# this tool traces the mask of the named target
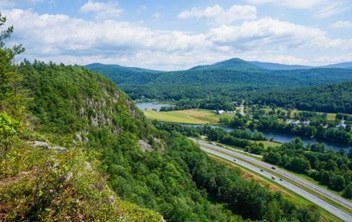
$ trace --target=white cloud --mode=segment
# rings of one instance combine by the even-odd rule
[[[348,10],[349,10],[349,8],[345,3],[344,1],[334,1],[336,2],[331,2],[321,9],[315,12],[313,16],[318,19],[327,18]]]
[[[232,57],[239,57],[245,59],[282,62],[290,64],[308,62],[319,56],[330,55],[330,50],[335,50],[338,54],[349,53],[352,49],[352,40],[344,39],[331,39],[327,37],[326,33],[316,28],[308,27],[278,20],[267,17],[257,20],[245,21],[238,25],[220,25],[198,33],[170,30],[154,30],[146,27],[142,24],[111,20],[97,20],[91,21],[70,17],[66,15],[39,14],[29,10],[12,9],[4,12],[8,19],[8,24],[15,27],[14,35],[9,44],[22,43],[26,48],[24,56],[30,60],[37,59],[47,61],[84,64],[96,62],[120,64],[130,66],[139,66],[148,68],[167,69],[181,69],[188,68],[194,65],[211,63]],[[326,49],[329,53],[323,54]]]
[[[216,24],[230,24],[236,21],[243,20],[251,20],[256,18],[256,7],[247,5],[234,5],[232,6],[228,9],[223,9],[221,6],[217,5],[213,5],[215,6],[205,8],[205,9],[192,8],[191,10],[186,10],[182,12],[177,16],[180,18],[185,19],[189,18],[204,19],[214,20]]]
[[[137,54],[146,54],[146,52],[153,52],[163,54],[164,60],[173,63],[172,59],[167,59],[175,55],[181,53],[187,53],[191,54],[195,51],[199,51],[211,48],[211,43],[207,41],[204,34],[193,34],[177,31],[151,30],[140,25],[131,23],[111,20],[101,21],[88,21],[74,18],[64,15],[54,15],[44,14],[40,15],[31,11],[17,9],[6,12],[8,23],[15,25],[15,33],[14,38],[25,46],[27,55],[40,58],[52,59],[61,61],[65,58],[91,58],[90,54],[102,55],[114,58],[116,63],[122,58],[129,58],[130,63],[135,60],[131,59]],[[77,60],[63,61],[70,63]],[[146,61],[153,58],[144,57]],[[79,60],[81,65],[84,59]]]
[[[352,28],[352,22],[348,21],[338,21],[334,23],[329,27],[334,28]]]
[[[80,8],[81,12],[86,13],[95,13],[96,15],[96,19],[103,20],[103,19],[114,18],[118,18],[124,10],[120,9],[116,3],[110,2],[104,3],[106,2],[99,2],[91,0],[90,0],[86,3]]]
[[[257,5],[266,4],[270,4],[285,7],[296,9],[305,9],[313,11],[315,11],[313,14],[314,17],[320,19],[330,17],[340,13],[349,9],[347,0],[333,0],[335,1],[327,0],[246,0],[247,3]]]
[[[272,4],[286,7],[300,9],[310,9],[325,3],[328,1],[326,0],[248,0],[245,2],[256,5],[263,4]]]
[[[316,28],[312,28],[281,21],[267,17],[254,21],[245,21],[241,26],[233,26],[223,25],[210,30],[212,40],[224,44],[235,43],[237,47],[246,49],[246,48],[269,47],[282,50],[291,48],[304,47],[316,45],[320,47],[327,47],[332,44],[325,38],[325,33]]]

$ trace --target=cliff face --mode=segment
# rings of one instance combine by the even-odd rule
[[[96,74],[79,67],[38,63],[25,63],[17,69],[22,81],[16,82],[26,89],[25,98],[18,107],[26,107],[22,117],[5,114],[9,98],[4,94],[4,99],[0,99],[0,103],[5,111],[0,112],[0,130],[11,129],[13,133],[5,155],[1,155],[0,162],[0,221],[19,221],[23,220],[44,221],[48,220],[61,221],[163,221],[162,216],[154,211],[140,207],[128,201],[121,199],[108,185],[99,155],[100,151],[108,144],[107,137],[113,139],[124,133],[131,135],[128,142],[132,144],[137,144],[141,141],[151,147],[147,138],[150,127],[144,120],[142,115],[124,93],[108,80]],[[10,137],[0,139],[1,145]],[[150,136],[149,141],[154,140],[154,136]],[[14,105],[10,110],[15,110]],[[15,101],[11,96],[11,102]]]
[[[139,111],[128,97],[116,87],[116,85],[102,76],[77,66],[49,65],[37,62],[32,65],[28,63],[21,66],[20,71],[24,75],[25,85],[31,92],[31,96],[32,100],[29,104],[29,110],[31,114],[31,124],[33,128],[49,136],[54,134],[54,140],[62,144],[77,146],[86,146],[94,136],[92,136],[92,132],[108,131],[113,136],[117,136],[123,132],[130,132],[140,139],[151,139],[150,134],[152,130],[150,126],[145,122],[143,114]],[[55,136],[60,135],[61,139]]]

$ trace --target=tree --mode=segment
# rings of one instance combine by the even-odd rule
[[[294,171],[301,173],[305,173],[307,171],[311,169],[311,167],[309,161],[302,157],[295,157],[291,160],[290,164],[290,168]]]
[[[19,123],[5,113],[0,113],[0,158],[2,158],[6,156],[6,155],[10,150],[15,141],[16,141],[18,133]]]
[[[344,177],[340,175],[338,175],[334,177],[332,182],[331,186],[334,190],[339,191],[343,190],[343,189],[346,185]]]
[[[352,183],[351,183],[347,186],[346,187],[343,193],[343,196],[347,198],[352,199]]]
[[[278,152],[274,152],[270,151],[269,153],[264,154],[263,159],[264,161],[274,164],[280,164],[281,160],[281,156]]]
[[[25,51],[24,47],[20,44],[21,45],[15,45],[11,48],[7,48],[6,49],[4,40],[5,40],[8,38],[10,38],[14,30],[13,26],[11,26],[4,29],[6,30],[1,30],[1,28],[6,22],[6,18],[4,15],[3,17],[0,11],[0,49],[3,49],[7,54],[7,55],[10,59],[10,60],[14,59],[15,56],[24,52]]]
[[[11,49],[5,47],[4,40],[10,37],[13,31],[13,27],[12,26],[0,32],[0,111],[5,111],[9,114],[16,117],[20,116],[24,108],[23,106],[24,102],[24,96],[25,92],[22,87],[22,76],[16,72],[15,67],[17,66],[11,66],[11,60],[14,59],[15,55],[22,53],[25,49],[20,45],[16,45]],[[6,17],[2,16],[0,12],[0,28],[4,25],[6,21]]]

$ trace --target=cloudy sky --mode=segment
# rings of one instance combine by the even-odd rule
[[[0,0],[0,12],[8,18],[7,24],[15,26],[15,32],[8,44],[22,43],[27,51],[20,57],[34,60],[53,61],[57,63],[78,64],[83,65],[95,62],[133,66],[164,70],[185,69],[196,65],[207,64],[235,57],[244,59],[293,64],[318,65],[352,61],[352,0],[344,0],[212,0],[142,0],[138,1],[124,0],[115,1],[93,0]]]

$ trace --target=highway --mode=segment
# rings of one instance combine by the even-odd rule
[[[305,198],[315,204],[326,210],[337,217],[345,221],[352,222],[352,216],[330,204],[325,201],[314,194],[315,192],[320,194],[349,209],[352,209],[352,203],[347,200],[303,179],[285,170],[277,168],[273,169],[273,165],[267,163],[237,151],[233,150],[226,149],[219,146],[213,145],[205,141],[199,140],[197,141],[193,139],[193,141],[198,142],[202,150],[206,152],[222,158],[228,160],[232,161],[239,165],[252,171],[257,172],[262,176],[270,179],[290,190]],[[305,190],[286,180],[288,179],[294,181],[298,183],[307,189]],[[307,192],[306,190],[310,190],[315,191],[313,192]]]

